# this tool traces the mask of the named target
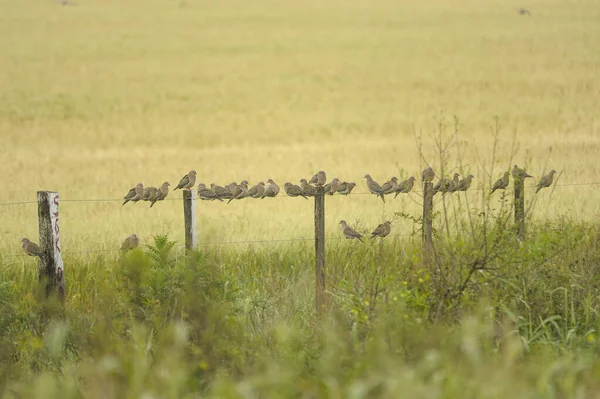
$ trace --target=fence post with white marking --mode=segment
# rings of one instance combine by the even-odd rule
[[[321,315],[324,311],[326,306],[325,299],[326,274],[325,273],[325,200],[324,187],[319,186],[315,195],[315,213],[314,217],[315,225],[315,253],[316,257],[315,270],[316,296],[316,310],[318,315]]]
[[[184,214],[185,236],[185,245],[186,251],[195,250],[197,246],[196,221],[196,200],[194,191],[190,190],[183,190],[183,202]]]
[[[65,287],[64,264],[62,258],[61,251],[59,221],[59,193],[48,191],[38,191],[37,195],[38,203],[39,237],[39,242],[43,255],[39,257],[39,282],[45,282],[45,293],[48,298],[53,292],[57,291],[60,301],[64,303],[65,297]]]

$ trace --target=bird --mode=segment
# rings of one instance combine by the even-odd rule
[[[435,177],[435,173],[432,167],[430,166],[423,170],[422,175],[422,182],[432,182]]]
[[[226,188],[219,186],[213,183],[211,183],[210,189],[218,196],[221,198],[223,198],[228,197],[230,193],[229,192]]]
[[[200,183],[198,186],[197,191],[198,197],[202,200],[215,200],[215,199],[220,201],[223,202],[223,199],[219,196],[212,190],[211,189],[206,187],[205,183]]]
[[[371,239],[376,238],[374,237],[379,237],[383,238],[390,234],[391,230],[391,222],[389,221],[385,221],[385,222],[377,226],[377,227],[371,234]]]
[[[491,193],[492,195],[496,190],[500,189],[503,190],[507,188],[509,184],[509,178],[510,174],[507,170],[507,172],[505,172],[503,176],[495,182],[492,188]]]
[[[469,174],[469,175],[460,181],[457,186],[457,190],[455,191],[466,191],[470,188],[472,181],[472,179],[475,177],[471,174]]]
[[[324,186],[326,181],[326,173],[322,170],[321,170],[315,174],[310,180],[309,183],[314,184],[318,186]]]
[[[528,174],[525,170],[520,168],[515,164],[511,172],[514,179],[532,178],[532,176]]]
[[[525,8],[519,8],[518,11],[520,15],[526,15],[530,16],[531,14],[529,10]]]
[[[363,177],[366,179],[368,188],[371,193],[375,195],[380,196],[383,202],[385,203],[385,200],[383,191],[381,187],[378,183],[373,180],[369,174],[367,174]]]
[[[536,193],[540,191],[542,188],[546,188],[550,186],[552,184],[554,176],[556,172],[553,168],[548,174],[542,177],[538,184],[536,189]]]
[[[337,191],[339,187],[340,183],[340,182],[338,178],[333,178],[332,181],[324,186],[324,193],[330,195],[334,195]]]
[[[439,192],[445,193],[449,191],[453,184],[451,180],[447,178],[442,178],[437,182],[433,188],[433,191],[434,195]]]
[[[267,179],[269,180],[267,181],[269,184],[265,190],[265,191],[261,197],[261,199],[263,199],[267,197],[273,197],[277,196],[280,190],[279,186],[271,179]]]
[[[155,187],[149,186],[151,187],[146,187],[144,188],[142,200],[147,201],[152,201],[158,194],[158,189]]]
[[[404,181],[403,181],[397,185],[395,198],[401,193],[408,193],[413,189],[416,178],[412,175],[410,178]]]
[[[455,173],[451,182],[451,184],[448,188],[448,192],[452,193],[458,191],[458,187],[460,182],[460,175],[457,173]]]
[[[308,199],[308,198],[300,187],[289,182],[284,183],[284,190],[287,195],[291,197],[296,197],[300,196],[306,199]]]
[[[120,249],[125,252],[137,248],[139,245],[139,239],[138,237],[135,233],[126,238],[122,244]]]
[[[236,196],[241,190],[238,192],[238,186],[236,182],[233,182],[226,186],[225,187],[228,191],[229,192],[226,198],[232,198]]]
[[[301,179],[300,182],[300,186],[306,196],[314,196],[316,193],[316,187],[308,183],[306,179]]]
[[[39,245],[31,241],[27,238],[23,238],[21,241],[22,246],[23,250],[27,255],[32,256],[42,257],[43,256],[43,252],[39,246]]]
[[[398,181],[397,177],[394,176],[388,181],[384,183],[381,187],[383,191],[384,194],[390,194],[396,191],[398,185]]]
[[[242,199],[248,197],[248,182],[244,180],[244,181],[241,182],[239,187],[240,191],[238,195],[229,199],[230,200],[226,203],[230,203],[232,200],[237,199],[235,200]],[[216,194],[219,195],[219,193],[214,188],[212,184],[211,187]]]
[[[174,189],[174,191],[178,189],[182,189],[187,190],[194,186],[196,179],[196,172],[195,170],[191,170],[190,172],[182,177],[179,183]]]
[[[260,198],[263,194],[265,190],[265,183],[261,181],[252,187],[248,190],[248,196],[254,198]]]
[[[124,203],[121,205],[125,205],[128,201],[136,202],[143,198],[144,190],[143,184],[142,183],[138,183],[135,187],[131,188],[127,194],[122,198],[125,199]]]
[[[338,189],[338,193],[340,193],[342,195],[346,195],[350,194],[353,189],[356,185],[356,183],[352,182],[344,182],[342,183],[341,183],[339,188]]]
[[[167,197],[168,193],[168,187],[170,186],[169,182],[163,182],[163,183],[158,190],[158,194],[157,195],[151,202],[150,208],[158,201],[162,201]]]
[[[357,239],[362,242],[364,243],[362,239],[362,235],[355,231],[354,229],[347,225],[347,223],[345,220],[341,220],[339,223],[342,227],[342,232],[346,239]]]

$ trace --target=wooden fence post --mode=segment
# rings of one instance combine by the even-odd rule
[[[433,230],[432,226],[433,216],[433,200],[434,194],[433,187],[433,183],[427,181],[423,183],[423,232],[422,230],[423,248],[424,256],[427,264],[429,264],[433,258]]]
[[[39,242],[43,255],[39,257],[39,282],[45,282],[45,289],[46,297],[48,297],[56,290],[60,301],[64,303],[65,297],[65,285],[64,266],[61,253],[58,210],[59,210],[59,193],[47,191],[37,191],[38,207],[39,235]]]
[[[326,284],[325,265],[325,204],[324,187],[319,186],[315,195],[315,213],[314,217],[315,225],[315,252],[316,256],[315,271],[316,293],[316,306],[317,314],[320,315],[324,312],[326,304],[325,303],[325,288]]]
[[[517,229],[517,236],[521,239],[523,239],[525,234],[525,209],[524,186],[524,179],[518,177],[514,179],[514,219]]]
[[[183,203],[184,213],[185,235],[185,245],[186,251],[195,250],[197,246],[196,221],[196,199],[193,190],[183,190]]]

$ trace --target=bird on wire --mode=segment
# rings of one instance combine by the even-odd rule
[[[385,200],[383,191],[381,187],[378,183],[373,180],[369,174],[367,174],[363,177],[366,179],[368,188],[371,193],[380,197],[385,204]]]
[[[377,227],[371,234],[371,239],[378,237],[382,238],[382,239],[390,234],[391,230],[391,222],[389,221],[385,221],[385,222],[377,226]]]
[[[196,176],[197,174],[195,170],[192,170],[182,177],[179,183],[174,189],[174,191],[178,189],[190,190],[194,185],[196,180]]]
[[[144,189],[142,201],[152,201],[158,194],[159,190],[155,187],[149,186],[151,187],[145,187]]]
[[[401,182],[397,185],[395,197],[393,198],[396,198],[399,194],[404,193],[408,193],[413,189],[416,178],[412,175],[410,178],[406,180]]]
[[[27,238],[22,238],[21,243],[23,250],[27,255],[32,256],[42,257],[43,253],[39,245],[31,241]]]
[[[287,195],[291,197],[296,197],[300,196],[306,199],[308,199],[308,198],[304,193],[302,189],[297,185],[295,185],[290,182],[286,182],[284,185],[284,190]]]
[[[229,193],[229,191],[225,188],[221,186],[211,183],[211,187],[210,185],[211,190],[221,198],[228,197]]]
[[[306,196],[313,196],[317,193],[316,187],[307,182],[308,181],[304,178],[300,180],[300,186]]]
[[[515,164],[513,168],[511,173],[513,178],[516,179],[532,178],[532,176],[527,173],[524,169],[520,168]]]
[[[364,243],[362,239],[362,235],[349,226],[345,220],[342,220],[338,223],[340,224],[342,228],[342,232],[346,239],[357,239],[360,241]]]
[[[226,186],[225,187],[228,191],[226,198],[233,198],[237,195],[235,194],[238,189],[238,186],[236,182],[233,182]],[[240,191],[241,193],[241,188]]]
[[[433,190],[434,195],[438,193],[439,192],[445,193],[449,191],[453,184],[451,180],[447,178],[442,178],[434,185]]]
[[[155,198],[154,197],[151,201],[150,209],[157,201],[163,201],[167,196],[169,191],[168,187],[170,186],[169,182],[163,182],[163,183],[158,190],[158,193]]]
[[[239,189],[240,187],[240,191],[239,194],[235,197],[230,198],[228,202],[226,203],[230,203],[233,199],[239,200],[248,197],[248,191],[249,193],[248,186],[248,182],[244,180],[240,184]],[[211,186],[217,195],[219,195],[219,193]]]
[[[432,182],[435,177],[435,173],[432,167],[430,166],[423,170],[422,175],[422,182]]]
[[[120,250],[124,252],[135,249],[139,246],[139,240],[138,236],[134,233],[125,239],[121,246]]]
[[[331,182],[326,184],[324,187],[324,194],[333,195],[336,193],[341,183],[340,182],[338,178],[333,178]]]
[[[269,180],[267,181],[269,184],[265,190],[265,191],[261,197],[261,199],[263,199],[267,197],[273,197],[277,196],[280,190],[279,186],[271,179],[267,179]]]
[[[461,191],[466,192],[470,187],[472,183],[472,179],[475,177],[471,174],[469,174],[469,175],[460,181],[457,186],[457,191]]]
[[[135,187],[131,188],[127,194],[122,198],[126,200],[121,204],[124,205],[128,202],[137,202],[143,198],[144,192],[144,188],[142,183],[138,183]]]
[[[546,188],[550,186],[552,184],[556,171],[552,169],[549,173],[541,178],[538,184],[536,189],[536,193],[540,191],[542,188]]]
[[[324,186],[326,182],[326,173],[322,170],[320,170],[314,175],[312,177],[309,182],[309,183],[314,184],[318,186]]]
[[[352,182],[342,182],[339,187],[338,189],[338,193],[339,193],[342,195],[349,195],[356,185],[356,183]]]
[[[451,193],[458,191],[458,187],[460,182],[460,175],[457,173],[456,172],[453,176],[453,181],[452,179],[451,184],[448,189],[448,192]]]
[[[398,185],[398,181],[397,177],[394,176],[389,180],[382,185],[381,187],[384,194],[390,194],[396,191]]]
[[[508,187],[509,183],[509,178],[510,174],[508,171],[504,173],[502,177],[495,182],[492,188],[491,193],[492,194],[497,190],[499,189],[504,190]]]
[[[252,187],[248,190],[248,196],[254,198],[259,198],[263,195],[266,188],[265,187],[265,183],[261,181]]]
[[[212,201],[216,199],[217,200],[223,202],[223,199],[219,196],[212,190],[211,189],[206,187],[205,183],[200,183],[197,188],[197,192],[198,196],[201,200],[207,200]]]

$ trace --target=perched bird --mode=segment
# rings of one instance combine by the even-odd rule
[[[384,194],[390,194],[396,191],[398,185],[398,181],[397,177],[394,176],[388,181],[384,183],[381,187],[383,191]]]
[[[225,198],[229,196],[229,190],[226,189],[226,188],[216,185],[213,183],[212,182],[210,187],[213,192],[218,196],[221,198]]]
[[[127,194],[122,198],[125,199],[124,203],[121,205],[125,205],[128,201],[136,202],[142,199],[144,194],[144,188],[142,183],[138,183],[135,187],[131,188]]]
[[[341,183],[339,188],[338,189],[338,193],[340,193],[342,195],[346,195],[350,194],[353,189],[356,185],[356,183],[352,182],[344,182],[342,183]]]
[[[175,188],[174,191],[178,189],[182,189],[187,190],[194,186],[196,179],[196,171],[192,169],[189,173],[182,177],[179,183]]]
[[[248,190],[248,196],[254,198],[259,198],[264,194],[265,188],[265,183],[261,181],[252,187]]]
[[[324,186],[326,182],[326,173],[322,170],[321,170],[314,175],[313,176],[308,183],[315,184],[318,186]]]
[[[380,196],[383,202],[385,203],[385,200],[383,191],[381,187],[378,183],[373,180],[369,174],[367,174],[363,177],[366,179],[368,188],[371,193],[375,195]]]
[[[346,239],[357,239],[362,242],[363,242],[362,237],[362,235],[357,232],[349,226],[347,224],[345,220],[341,220],[339,223],[342,227],[342,232]]]
[[[433,190],[434,195],[439,192],[445,193],[449,191],[454,183],[449,179],[447,178],[442,178],[434,185]]]
[[[158,201],[162,201],[167,197],[168,193],[168,187],[170,186],[169,182],[164,182],[158,190],[158,194],[155,198],[151,200],[151,204],[150,207],[151,207]]]
[[[301,179],[300,182],[300,186],[306,196],[313,196],[317,193],[316,187],[308,183],[306,179]]]
[[[223,199],[219,196],[212,190],[206,187],[206,186],[203,182],[198,185],[197,191],[198,197],[202,200],[215,200],[215,199],[220,201],[223,202]]]
[[[542,188],[546,188],[550,186],[552,184],[554,176],[557,172],[555,170],[551,170],[548,174],[542,177],[538,184],[536,189],[536,193],[540,191]]]
[[[333,178],[332,181],[324,186],[324,193],[330,195],[334,195],[337,191],[340,185],[340,182],[338,178]]]
[[[422,175],[422,182],[432,182],[435,177],[435,173],[432,167],[430,166],[423,170]]]
[[[518,11],[520,15],[528,15],[530,16],[531,14],[529,10],[525,8],[519,8]]]
[[[469,175],[460,181],[457,186],[457,191],[467,191],[470,187],[472,183],[472,179],[475,177],[471,174],[469,174]]]
[[[374,237],[379,237],[383,238],[390,234],[391,230],[391,223],[390,221],[386,221],[378,226],[371,234],[371,239],[376,238]]]
[[[228,191],[229,192],[226,198],[232,198],[236,196],[241,190],[238,192],[238,186],[236,182],[233,182],[231,183],[225,187]]]
[[[280,190],[279,186],[271,179],[267,179],[269,180],[267,181],[269,184],[265,190],[265,191],[261,197],[261,199],[263,199],[267,197],[273,197],[277,196]]]
[[[244,180],[245,181],[242,181],[239,187],[240,191],[238,195],[229,199],[228,203],[235,199],[237,200],[242,199],[248,197],[248,182]],[[217,195],[219,195],[219,193],[211,186]]]
[[[492,188],[491,193],[492,195],[496,190],[500,189],[503,190],[507,188],[509,184],[509,178],[510,174],[509,172],[505,172],[503,176],[495,182]]]
[[[23,238],[21,241],[22,246],[23,250],[27,255],[31,256],[35,256],[42,257],[43,253],[41,249],[36,243],[32,242],[27,238]]]
[[[514,179],[517,179],[532,178],[532,176],[528,174],[525,170],[520,168],[515,164],[511,172]]]
[[[458,191],[458,187],[460,183],[460,175],[457,173],[455,173],[451,182],[451,184],[448,189],[448,192],[452,193]]]
[[[308,198],[304,193],[302,189],[297,185],[295,185],[287,181],[284,185],[284,190],[287,195],[291,197],[296,197],[300,196],[306,199],[308,199]]]
[[[120,249],[125,252],[137,248],[139,245],[139,239],[137,235],[133,234],[126,238],[122,244]]]
[[[142,200],[147,201],[152,201],[158,194],[159,190],[155,187],[149,186],[151,187],[145,187],[143,192],[143,196]]]
[[[410,178],[404,181],[403,181],[397,185],[395,198],[401,193],[408,193],[413,189],[416,178],[412,175]]]

